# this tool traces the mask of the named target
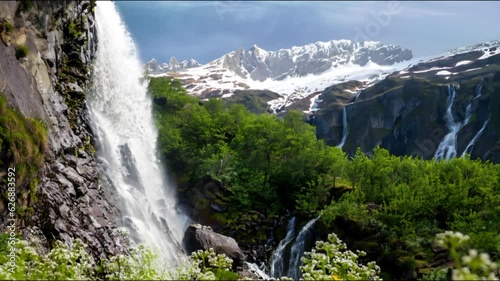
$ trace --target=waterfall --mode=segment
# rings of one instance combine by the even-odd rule
[[[348,132],[347,118],[347,114],[346,105],[343,109],[343,113],[342,118],[343,125],[342,138],[340,142],[340,143],[336,146],[342,149],[343,145],[344,146],[347,136]]]
[[[271,258],[270,265],[270,275],[273,277],[278,278],[283,276],[285,268],[284,267],[284,251],[286,247],[293,239],[295,235],[295,221],[296,221],[295,217],[292,217],[289,222],[286,229],[286,235],[284,239],[282,239],[273,253]]]
[[[456,157],[457,153],[456,148],[456,142],[457,134],[461,127],[462,123],[454,121],[452,110],[453,104],[455,99],[456,91],[454,85],[448,85],[448,91],[449,95],[448,100],[449,105],[446,111],[445,118],[446,123],[449,133],[445,136],[443,140],[439,145],[435,153],[434,158],[437,160],[441,160],[443,159],[448,160],[452,158]]]
[[[482,127],[469,143],[466,147],[461,156],[462,157],[464,157],[466,153],[467,153],[471,154],[472,152],[473,147],[476,143],[479,138],[480,137],[487,126],[491,118],[491,115],[485,122]],[[469,150],[470,148],[470,152]]]
[[[180,242],[188,222],[188,217],[176,210],[175,190],[168,183],[162,166],[157,156],[157,132],[152,113],[152,102],[147,93],[147,82],[140,82],[143,75],[143,68],[137,56],[135,45],[117,11],[114,3],[98,1],[96,9],[96,24],[98,36],[98,47],[92,71],[92,77],[88,103],[92,122],[97,132],[97,155],[104,188],[112,193],[115,202],[122,216],[121,221],[122,225],[127,227],[134,241],[156,248],[170,265],[176,265],[184,256]]]
[[[294,280],[298,280],[301,276],[301,272],[299,267],[301,262],[301,259],[304,253],[306,240],[310,238],[312,228],[316,222],[319,218],[319,216],[316,218],[311,220],[302,228],[294,242],[291,248],[291,252],[289,265],[288,276]]]
[[[253,263],[246,262],[247,265],[249,269],[257,275],[264,280],[268,280],[273,279],[265,273],[257,264]],[[263,266],[265,266],[264,264]]]
[[[471,140],[466,147],[461,156],[462,157],[464,157],[467,153],[471,154],[472,152],[473,147],[479,138],[482,134],[484,130],[487,126],[491,118],[491,115],[485,122],[481,128]],[[466,111],[466,121],[465,119],[463,126],[467,125],[469,120],[472,115],[472,109],[474,102],[472,102],[467,106]],[[476,87],[475,96],[475,97],[473,101],[480,98],[482,95],[482,86],[483,88],[482,82]]]
[[[472,115],[473,106],[474,104],[474,100],[475,100],[481,97],[482,93],[482,88],[483,86],[481,82],[476,88],[475,92],[475,96],[473,100],[466,108],[465,119],[463,123],[463,126],[467,125]]]

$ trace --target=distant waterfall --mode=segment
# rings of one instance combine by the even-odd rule
[[[292,217],[289,222],[286,229],[286,235],[284,239],[282,239],[273,253],[271,258],[270,265],[270,276],[277,278],[284,276],[284,270],[285,272],[284,263],[284,252],[287,245],[292,241],[295,236],[295,221],[296,221],[295,217]]]
[[[88,102],[92,121],[97,129],[99,169],[103,178],[103,187],[111,191],[115,197],[115,201],[123,216],[120,222],[128,228],[134,241],[158,248],[170,265],[175,265],[184,255],[180,243],[188,221],[187,217],[176,210],[175,190],[166,181],[163,168],[157,157],[157,133],[152,114],[152,102],[147,93],[147,83],[140,82],[143,75],[143,68],[137,56],[134,44],[113,2],[98,1],[96,9],[96,24],[98,36],[98,49],[92,71],[91,87]]]
[[[343,109],[342,119],[343,125],[342,138],[340,142],[337,146],[338,147],[342,149],[345,143],[347,136],[348,132],[347,115],[347,109],[346,111],[347,106],[346,105]]]
[[[471,154],[474,146],[479,138],[480,137],[487,126],[491,118],[491,115],[485,122],[481,128],[471,140],[466,147],[463,152],[461,156],[462,157],[464,157],[467,153]],[[468,124],[469,119],[472,115],[472,110],[474,102],[470,102],[472,103],[467,106],[466,113],[466,120],[464,121],[464,125]],[[475,97],[473,101],[479,99],[482,95],[482,88],[483,86],[481,82],[476,88],[475,95]]]
[[[305,244],[306,240],[310,238],[312,228],[316,222],[320,218],[318,217],[311,220],[302,228],[294,242],[291,248],[291,252],[289,265],[288,276],[292,278],[293,280],[297,280],[301,277],[301,273],[300,269],[301,259],[305,251]]]
[[[475,96],[473,101],[466,107],[465,119],[463,123],[463,126],[467,125],[472,115],[473,106],[474,104],[474,99],[475,100],[481,97],[482,93],[482,88],[483,86],[481,82],[476,88],[475,92]]]
[[[491,115],[485,122],[482,127],[469,143],[466,147],[461,156],[462,157],[464,157],[466,154],[467,153],[471,154],[472,152],[473,147],[476,143],[479,138],[480,137],[487,126],[491,118]]]
[[[462,123],[454,121],[452,110],[453,104],[455,99],[456,91],[454,85],[449,85],[448,88],[449,97],[448,98],[448,107],[446,111],[445,117],[446,123],[449,133],[445,136],[443,140],[439,145],[435,153],[434,158],[439,161],[444,159],[448,160],[457,156],[456,144],[457,134],[461,127]]]

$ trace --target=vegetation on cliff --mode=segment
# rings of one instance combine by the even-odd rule
[[[8,106],[4,97],[0,95],[0,178],[5,182],[8,168],[15,168],[16,182],[18,189],[21,206],[16,209],[23,215],[25,211],[33,211],[31,207],[36,199],[36,191],[38,171],[43,166],[47,147],[47,130],[45,126],[41,121],[24,117],[18,112]],[[6,200],[7,192],[2,193],[2,200]]]

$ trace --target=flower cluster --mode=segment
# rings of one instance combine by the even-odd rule
[[[142,280],[157,280],[170,279],[167,270],[166,272],[167,265],[159,257],[157,251],[147,248],[143,245],[138,245],[138,246],[130,250],[130,255],[118,255],[110,257],[108,260],[104,260],[101,265],[107,280],[121,280],[125,279]]]
[[[467,241],[469,240],[469,236],[458,232],[446,231],[445,233],[437,234],[436,239],[437,244],[450,250],[451,255],[455,260],[457,268],[452,270],[452,280],[498,280],[499,278],[495,273],[498,268],[497,264],[490,260],[490,256],[486,253],[480,253],[475,249],[469,249],[468,254],[460,257],[458,253],[458,249],[465,246]]]
[[[441,233],[436,235],[436,242],[438,245],[448,249],[455,248],[463,247],[470,238],[468,235],[464,235],[459,232],[447,231],[443,233]]]
[[[77,239],[72,241],[72,245],[69,249],[62,241],[56,241],[52,250],[46,255],[39,255],[35,250],[28,242],[21,240],[17,240],[15,246],[17,250],[16,255],[16,263],[15,272],[7,272],[4,267],[0,264],[0,279],[22,279],[29,280],[52,279],[62,280],[75,279],[88,279],[94,273],[95,263],[85,250],[86,245],[81,240]]]
[[[310,252],[306,252],[302,259],[303,265],[301,268],[304,280],[323,280],[327,279],[332,280],[381,280],[378,276],[380,269],[375,262],[370,262],[366,265],[358,263],[357,259],[361,256],[365,256],[366,252],[358,251],[355,253],[347,249],[346,244],[341,241],[335,234],[330,234],[328,237],[329,242],[317,241],[315,248]]]
[[[225,270],[231,270],[232,265],[233,261],[224,254],[216,254],[213,248],[206,251],[200,250],[193,252],[190,257],[191,261],[196,264],[203,270],[210,268],[220,269]]]

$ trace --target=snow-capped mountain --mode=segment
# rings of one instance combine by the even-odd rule
[[[145,64],[146,70],[151,74],[158,74],[165,73],[176,72],[200,66],[202,65],[193,59],[180,61],[179,63],[175,57],[171,57],[169,62],[160,64],[154,58]]]
[[[455,76],[475,71],[478,71],[492,63],[488,59],[496,55],[500,54],[500,40],[496,40],[468,46],[454,49],[446,52],[440,56],[427,60],[421,61],[417,64],[404,69],[394,74],[402,78],[421,77],[429,78],[431,77],[438,78],[442,78],[446,80],[451,79]]]
[[[315,92],[320,91],[329,86],[349,80],[360,80],[370,84],[382,79],[390,73],[408,66],[408,62],[413,56],[411,51],[394,45],[389,45],[371,41],[356,43],[349,40],[333,40],[328,42],[320,42],[274,51],[267,51],[255,45],[248,50],[242,48],[231,52],[207,64],[174,73],[165,70],[161,73],[149,71],[156,76],[170,76],[181,80],[183,84],[190,93],[202,98],[213,97],[230,97],[236,90],[255,89],[265,89],[275,92],[282,97],[269,102],[272,110],[278,110]]]
[[[261,82],[267,79],[278,80],[282,80],[288,77],[302,77],[310,74],[315,75],[319,74],[333,67],[335,68],[350,63],[357,65],[364,66],[370,61],[379,65],[391,65],[403,61],[408,60],[412,58],[412,52],[406,49],[402,50],[399,46],[391,45],[385,45],[379,42],[369,42],[355,43],[349,40],[333,40],[328,42],[318,42],[301,46],[295,46],[289,49],[281,49],[277,51],[267,51],[254,45],[247,52],[242,48],[225,55],[216,61],[221,66],[233,72],[243,78],[248,78]]]

